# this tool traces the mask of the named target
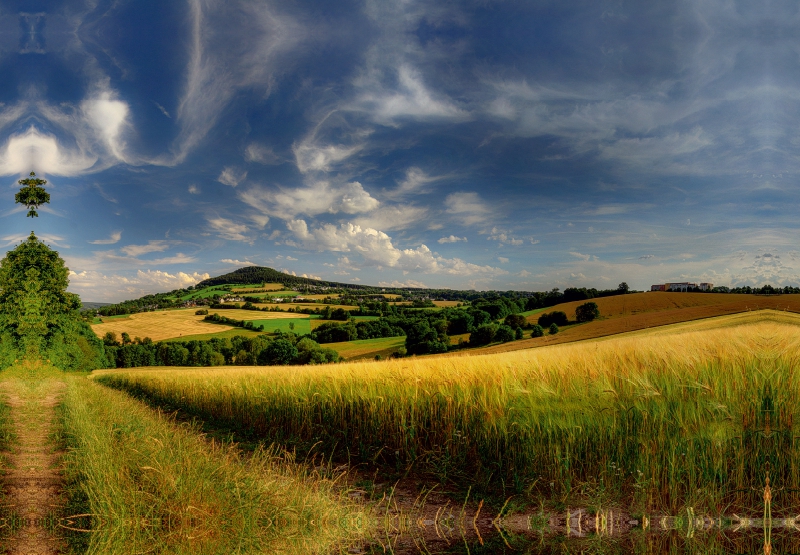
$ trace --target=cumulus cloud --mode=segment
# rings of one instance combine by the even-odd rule
[[[413,224],[427,219],[430,211],[426,208],[409,205],[398,205],[396,206],[382,206],[365,216],[357,218],[354,222],[363,227],[379,228],[386,230],[407,229]]]
[[[216,232],[219,237],[229,240],[236,241],[252,242],[253,238],[245,234],[250,230],[245,224],[238,224],[229,219],[221,217],[209,217],[207,220],[212,229]]]
[[[220,261],[226,264],[238,266],[256,266],[257,264],[253,262],[245,260],[246,261],[241,261],[236,259],[225,258],[227,259],[221,259]]]
[[[222,171],[217,179],[217,181],[228,186],[235,187],[247,177],[247,171],[241,171],[231,167],[225,167]]]
[[[407,272],[416,272],[436,274],[463,275],[500,275],[508,273],[501,269],[488,266],[482,266],[466,262],[458,258],[447,259],[433,252],[424,244],[414,249],[400,249],[394,246],[391,238],[385,232],[349,223],[338,225],[324,224],[312,229],[304,220],[287,221],[287,228],[294,237],[286,243],[291,245],[321,251],[346,252],[359,253],[367,264],[384,268],[395,268]]]
[[[523,240],[511,236],[506,232],[497,228],[498,227],[493,227],[487,239],[488,240],[496,241],[502,245],[507,245],[518,246],[523,244]]]
[[[194,184],[193,184],[188,187],[188,192],[191,194],[200,194],[200,191],[198,187]]]
[[[121,240],[122,231],[117,231],[112,233],[108,239],[100,239],[88,242],[91,244],[100,245],[104,245],[115,244]]]
[[[448,243],[452,243],[461,242],[459,241],[467,242],[467,237],[459,237],[452,235],[438,239],[438,243],[443,244]]]
[[[304,214],[313,216],[325,213],[337,213],[354,214],[372,211],[379,206],[379,201],[371,196],[358,181],[339,185],[324,181],[318,181],[304,187],[268,189],[264,187],[253,187],[238,194],[239,199],[266,215],[287,219],[291,219],[300,214]]]
[[[133,275],[106,274],[97,271],[85,270],[78,272],[71,271],[69,275],[70,284],[69,289],[80,294],[84,300],[98,302],[104,301],[111,302],[118,302],[124,299],[135,298],[150,294],[188,287],[210,277],[209,273],[187,273],[181,272],[171,273],[160,270],[147,269],[138,271]]]
[[[19,174],[25,174],[33,170],[40,173],[68,176],[80,175],[90,169],[97,162],[98,157],[79,149],[70,149],[59,143],[55,136],[43,133],[31,126],[24,133],[12,135],[0,151],[0,174],[4,175]]]

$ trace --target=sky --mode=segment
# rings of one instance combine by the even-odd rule
[[[800,4],[789,0],[586,1],[248,0],[0,0],[0,188],[0,245],[10,250],[32,231],[61,253],[70,269],[70,289],[87,301],[112,302],[181,287],[252,264],[322,279],[369,285],[541,291],[569,287],[615,288],[622,280],[637,290],[668,281],[703,281],[721,285],[799,285],[800,55]],[[32,171],[47,180],[52,202],[33,220],[12,200],[20,179]]]

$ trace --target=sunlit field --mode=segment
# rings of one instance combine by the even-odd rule
[[[797,506],[799,459],[793,443],[799,407],[797,366],[800,346],[800,316],[762,310],[611,339],[484,356],[430,357],[309,367],[164,368],[95,372],[95,380],[139,397],[272,442],[341,459],[434,478],[452,487],[559,500],[589,499],[596,503],[623,502],[648,509],[676,510],[687,505],[716,511],[759,507],[767,472],[775,486],[775,507]]]
[[[91,325],[93,330],[100,337],[110,331],[116,334],[119,338],[123,332],[127,332],[131,337],[149,337],[155,341],[204,334],[213,334],[233,329],[232,327],[203,321],[204,315],[196,315],[197,308],[166,310],[133,314],[126,318],[116,318],[104,319],[104,323]],[[267,312],[229,309],[215,311],[211,309],[208,314],[216,312],[226,317],[238,320],[269,320],[292,319],[309,319],[308,315],[284,312]],[[268,322],[265,326],[265,331],[273,331]]]

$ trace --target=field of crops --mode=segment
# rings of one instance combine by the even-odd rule
[[[373,339],[359,340],[337,343],[328,343],[323,345],[324,347],[334,349],[344,358],[349,360],[365,358],[374,358],[377,354],[385,358],[389,356],[405,345],[405,336],[402,337],[394,337]]]
[[[540,338],[523,340],[482,348],[481,353],[497,353],[565,343],[596,338],[672,324],[762,309],[768,309],[800,313],[800,295],[782,295],[773,297],[727,294],[651,292],[592,299],[599,307],[602,318],[588,323],[563,327],[557,335],[546,335]],[[535,323],[542,312],[557,310],[564,312],[573,320],[575,308],[587,301],[576,301],[525,313],[530,323]]]
[[[232,327],[203,321],[204,316],[195,314],[196,309],[191,309],[166,310],[133,314],[126,318],[104,319],[104,323],[91,325],[94,332],[101,337],[109,331],[116,333],[119,338],[123,332],[127,332],[131,337],[149,337],[154,341],[208,334],[214,334],[233,329]],[[210,314],[216,312],[226,317],[238,320],[272,320],[291,319],[295,321],[306,320],[310,317],[306,315],[284,312],[266,312],[242,310],[209,310]],[[271,324],[266,323],[265,330],[272,331]],[[283,327],[282,323],[273,327]]]
[[[759,311],[625,337],[486,356],[430,357],[315,367],[272,367],[105,371],[95,372],[96,381],[222,425],[302,450],[310,448],[336,458],[431,476],[453,487],[478,489],[565,502],[590,499],[593,503],[624,502],[633,507],[674,511],[686,506],[716,511],[763,507],[763,483],[768,473],[773,485],[774,507],[792,508],[800,503],[800,456],[793,443],[800,417],[798,359],[800,344],[800,317],[782,312]]]

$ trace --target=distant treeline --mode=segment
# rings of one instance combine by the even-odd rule
[[[230,338],[213,338],[205,341],[197,340],[184,341],[154,342],[148,338],[132,340],[126,332],[122,334],[121,340],[112,332],[107,332],[103,339],[107,359],[114,368],[126,368],[148,366],[200,366],[316,364],[338,362],[341,358],[335,350],[324,348],[308,337],[299,337],[292,333],[282,334],[277,339],[269,339],[264,336],[249,337],[237,336]]]

